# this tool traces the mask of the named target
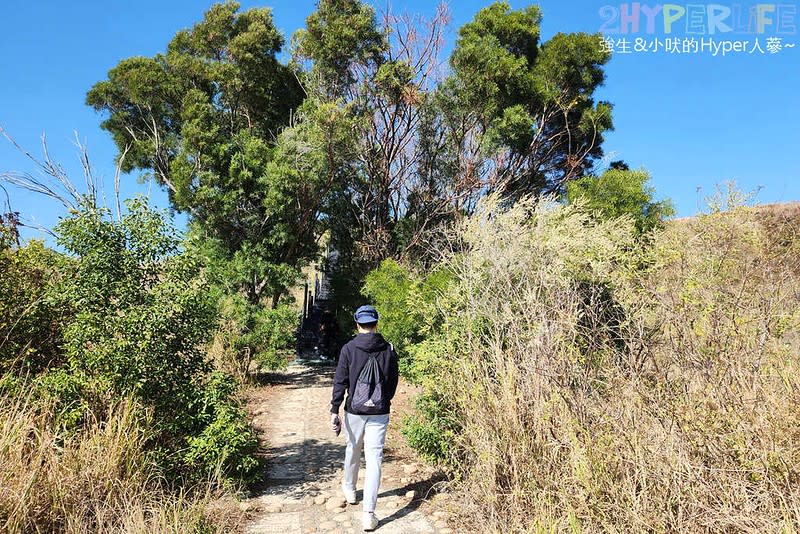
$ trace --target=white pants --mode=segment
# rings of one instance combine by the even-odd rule
[[[360,464],[361,451],[364,450],[366,469],[363,496],[363,512],[374,512],[376,504],[380,482],[384,443],[389,420],[389,414],[379,415],[356,415],[345,412],[344,427],[346,432],[347,444],[344,465],[344,486],[349,490],[355,490]]]

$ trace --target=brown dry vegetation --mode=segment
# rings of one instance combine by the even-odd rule
[[[800,219],[797,205],[757,209],[739,208],[670,224],[644,249],[635,245],[627,221],[594,222],[578,208],[527,202],[504,212],[490,202],[460,230],[450,265],[456,283],[438,303],[442,321],[438,335],[427,339],[419,352],[428,358],[420,364],[431,376],[426,385],[460,427],[449,451],[459,477],[464,520],[479,532],[794,532],[800,529],[800,282]]]
[[[223,492],[212,489],[213,485],[204,486],[197,492],[186,491],[172,492],[166,491],[156,469],[143,452],[146,438],[142,431],[141,412],[132,402],[115,405],[104,424],[91,424],[79,432],[70,434],[60,432],[52,426],[52,414],[19,400],[1,399],[0,405],[0,531],[11,533],[36,532],[81,534],[86,533],[139,533],[143,534],[218,533],[228,532],[237,519],[229,507],[219,505]]]

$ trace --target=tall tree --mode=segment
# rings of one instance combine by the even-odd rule
[[[537,6],[512,11],[507,3],[497,2],[482,10],[460,30],[449,73],[444,79],[439,70],[443,31],[450,17],[442,7],[430,21],[384,13],[379,19],[371,7],[360,0],[320,0],[317,10],[307,20],[307,28],[294,35],[294,56],[299,64],[310,67],[303,78],[310,98],[340,108],[352,117],[353,134],[342,179],[330,208],[338,211],[329,218],[332,239],[348,276],[341,278],[359,284],[362,275],[388,257],[423,257],[429,230],[444,222],[471,212],[481,196],[492,190],[501,191],[509,202],[528,194],[562,191],[564,183],[585,174],[601,154],[602,133],[611,128],[611,104],[595,101],[593,95],[604,79],[603,66],[610,57],[598,44],[597,34],[558,34],[545,43],[540,40],[541,15]]]
[[[603,66],[611,56],[598,45],[599,36],[583,33],[557,34],[542,44],[540,37],[541,12],[537,5],[513,11],[507,2],[496,2],[478,12],[474,20],[462,27],[451,60],[452,73],[443,88],[451,136],[462,152],[466,170],[474,175],[473,180],[485,184],[487,188],[499,190],[512,200],[526,194],[559,191],[566,182],[584,174],[602,154],[603,133],[612,128],[611,103],[594,101],[594,92],[604,81]]]
[[[313,61],[313,70],[311,74],[312,89],[328,100],[343,98],[349,100],[355,97],[358,83],[364,81],[365,72],[376,65],[383,63],[388,46],[385,35],[377,25],[374,8],[358,0],[320,0],[317,4],[317,9],[306,20],[306,28],[297,31],[293,37],[294,49],[297,58]]]
[[[262,8],[239,12],[237,2],[212,5],[202,21],[190,29],[178,32],[162,55],[128,58],[109,71],[108,79],[95,84],[87,94],[87,104],[108,116],[101,126],[111,133],[118,148],[123,171],[143,170],[151,172],[156,181],[168,188],[172,205],[179,211],[189,212],[200,231],[220,244],[221,250],[231,258],[238,257],[246,268],[240,281],[252,301],[257,302],[265,292],[273,297],[273,303],[291,281],[296,267],[316,253],[316,245],[307,233],[294,231],[305,223],[296,219],[304,215],[296,209],[298,184],[269,172],[276,138],[302,100],[302,90],[293,71],[276,59],[285,41],[274,25],[270,9]]]
[[[344,185],[339,191],[337,217],[331,218],[333,241],[342,254],[367,269],[376,266],[384,257],[403,253],[404,242],[413,241],[413,236],[400,237],[399,233],[409,233],[409,227],[401,225],[411,208],[409,201],[420,180],[417,169],[422,153],[420,131],[425,99],[436,86],[443,31],[450,16],[442,5],[430,21],[420,17],[400,16],[387,12],[379,19],[372,7],[358,0],[321,0],[317,9],[307,20],[307,28],[295,34],[295,58],[311,66],[306,78],[309,92],[315,98],[347,110],[354,120],[352,159]]]

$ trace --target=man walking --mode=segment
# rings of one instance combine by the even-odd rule
[[[365,456],[366,470],[363,495],[363,527],[365,531],[372,531],[377,527],[378,521],[374,514],[380,482],[385,436],[389,420],[390,402],[394,395],[398,384],[398,359],[393,347],[376,331],[379,315],[373,306],[362,306],[353,314],[359,334],[342,348],[335,375],[331,406],[331,420],[333,431],[338,434],[341,429],[341,422],[338,413],[344,399],[344,425],[347,441],[342,488],[346,501],[351,504],[356,504],[356,486],[362,448]]]

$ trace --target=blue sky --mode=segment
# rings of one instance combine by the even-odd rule
[[[735,53],[714,57],[709,53],[673,54],[663,50],[614,55],[606,69],[607,80],[598,97],[613,102],[615,131],[608,135],[604,147],[609,156],[649,170],[659,196],[672,198],[681,216],[694,214],[717,183],[735,179],[743,190],[762,188],[757,200],[764,202],[799,200],[800,112],[800,36],[790,23],[800,26],[800,0],[774,6],[783,13],[769,13],[772,23],[759,38],[763,50],[766,37],[776,37],[775,18],[783,16],[782,45],[799,45],[772,53]],[[82,177],[73,135],[76,130],[89,149],[97,174],[106,176],[110,192],[115,148],[108,134],[98,128],[102,118],[84,104],[86,91],[122,59],[136,55],[149,56],[162,51],[175,32],[196,22],[213,2],[184,0],[96,1],[39,0],[6,2],[0,9],[0,123],[21,145],[38,154],[40,135],[47,134],[51,153],[77,181]],[[557,32],[598,31],[609,13],[634,10],[631,2],[541,0],[544,17],[542,31],[545,40]],[[288,38],[314,9],[313,0],[274,0],[262,2],[242,1],[242,7],[272,6],[276,24]],[[11,190],[12,207],[29,219],[50,228],[64,211],[62,207],[33,194]],[[662,13],[653,34],[647,34],[644,15],[638,33],[608,35],[617,40],[641,38],[645,44],[664,46],[666,37],[684,39],[686,16],[676,22],[670,35],[664,33]],[[470,0],[450,3],[453,19],[448,36],[448,49],[454,45],[457,29],[489,2]],[[31,171],[34,167],[2,139],[0,146],[0,171]],[[137,183],[136,175],[124,178],[123,196],[150,192],[155,204],[166,207],[166,195],[156,186]],[[393,0],[392,10],[431,14],[432,3],[415,0]],[[756,38],[735,28],[733,32],[713,35],[715,42],[749,41],[748,49]],[[748,7],[756,2],[715,2],[725,8]],[[513,0],[511,6],[518,9],[529,3]],[[387,3],[373,2],[380,10]]]

